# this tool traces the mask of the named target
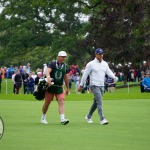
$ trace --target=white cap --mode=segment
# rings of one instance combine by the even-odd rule
[[[41,72],[37,72],[37,74],[43,74]]]
[[[67,56],[67,53],[64,51],[60,51],[58,54],[58,56]]]
[[[46,66],[46,62],[45,64],[42,65],[45,66]]]
[[[143,61],[143,63],[146,63],[146,61]]]
[[[118,66],[122,66],[120,62],[118,65]]]

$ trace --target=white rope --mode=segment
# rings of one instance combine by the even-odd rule
[[[6,84],[6,94],[8,94],[8,84],[7,79],[5,80]]]

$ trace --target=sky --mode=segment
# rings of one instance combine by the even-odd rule
[[[0,6],[0,14],[2,11],[3,7]]]

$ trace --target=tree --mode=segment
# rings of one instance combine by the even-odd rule
[[[94,52],[97,47],[102,47],[105,51],[105,56],[109,62],[124,63],[130,61],[134,63],[149,59],[150,54],[149,47],[150,49],[149,32],[150,32],[149,28],[150,24],[149,17],[149,9],[150,5],[148,0],[143,1],[139,0],[118,0],[114,1],[108,0],[67,0],[23,0],[2,0],[1,3],[5,8],[0,15],[0,60],[5,60],[5,63],[11,61],[17,57],[25,57],[26,53],[32,53],[32,51],[36,51],[37,47],[40,51],[46,50],[51,57],[51,59],[56,58],[58,51],[64,50],[69,54],[68,63],[71,64],[77,64],[82,65],[94,57]],[[81,19],[84,15],[89,17],[89,21],[86,22]],[[34,52],[34,57],[39,58],[38,53]],[[1,66],[4,62],[0,61]]]

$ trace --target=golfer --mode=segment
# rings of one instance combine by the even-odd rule
[[[97,108],[99,116],[100,116],[100,124],[104,125],[107,124],[108,124],[108,122],[105,117],[103,113],[102,104],[102,98],[104,91],[104,85],[105,75],[107,75],[112,78],[116,83],[118,80],[118,79],[110,69],[107,63],[103,59],[103,50],[101,48],[97,48],[95,52],[95,59],[87,64],[83,75],[79,86],[78,89],[78,91],[81,91],[84,83],[88,76],[89,74],[90,78],[90,86],[91,92],[92,92],[94,96],[94,100],[92,105],[86,117],[85,118],[88,123],[93,123],[92,119],[91,118],[93,113],[96,109]]]
[[[65,63],[64,62],[67,56],[66,52],[64,51],[60,51],[58,54],[58,59],[55,61],[50,62],[47,67],[46,72],[47,82],[49,86],[48,90],[45,93],[45,101],[43,106],[42,111],[41,123],[46,124],[48,123],[46,119],[46,115],[48,108],[54,97],[55,96],[57,101],[58,101],[59,112],[60,116],[60,123],[63,125],[65,125],[69,123],[69,120],[67,119],[65,119],[64,108],[64,101],[65,95],[68,95],[69,91],[69,84],[68,77],[66,73],[67,73],[67,67]],[[66,86],[66,91],[64,91],[63,84],[64,81]],[[51,80],[52,78],[54,83],[52,86],[51,82]]]

